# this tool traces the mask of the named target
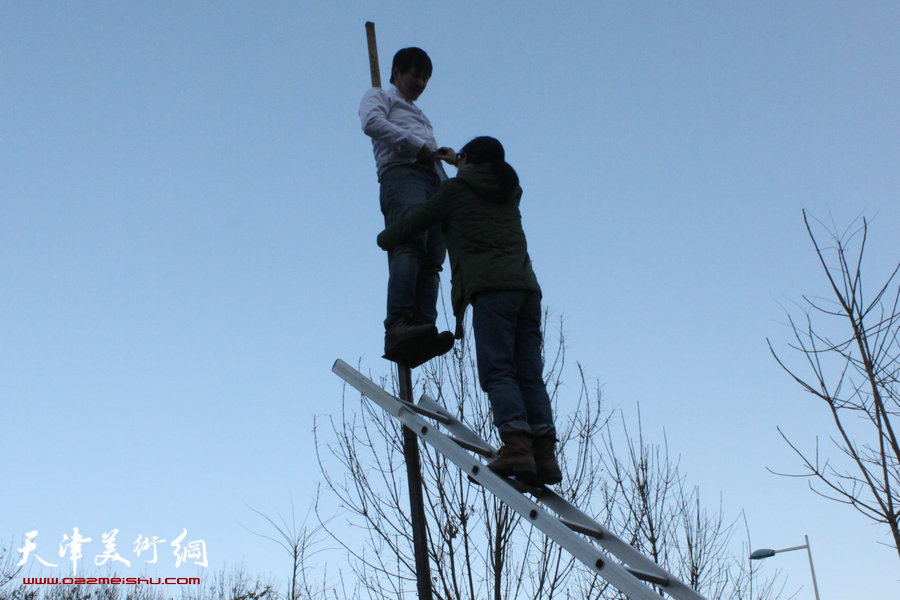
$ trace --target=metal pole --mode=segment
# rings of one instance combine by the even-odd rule
[[[420,600],[432,600],[432,587],[427,544],[427,525],[424,504],[420,459],[417,435],[404,425],[402,429],[403,434],[404,457],[406,462],[410,505],[410,515],[412,524],[418,595]],[[411,370],[407,364],[398,364],[398,378],[401,400],[412,403],[412,393]]]
[[[806,548],[808,553],[809,562],[811,571],[814,588],[815,596],[816,600],[819,600],[819,593],[813,563],[808,537],[809,536],[805,535]]]
[[[814,590],[816,600],[820,600],[815,572],[808,537],[808,535],[804,535],[805,541],[804,545],[789,547],[776,550],[770,549],[760,549],[752,552],[749,558],[751,560],[764,559],[780,553],[805,549],[807,550]]]

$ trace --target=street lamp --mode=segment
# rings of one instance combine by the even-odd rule
[[[805,545],[786,548],[777,550],[769,549],[761,549],[754,551],[750,554],[750,560],[758,560],[767,558],[773,556],[778,553],[804,549],[807,549],[815,596],[816,600],[819,600],[819,594],[813,563],[811,552],[807,535],[804,535],[805,541]]]

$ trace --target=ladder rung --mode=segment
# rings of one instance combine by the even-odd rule
[[[591,525],[583,524],[564,518],[560,518],[560,521],[565,525],[574,531],[599,539],[603,539],[604,535],[603,531]]]
[[[651,573],[627,566],[624,566],[626,570],[639,579],[651,583],[664,587],[668,586],[670,584],[670,580],[667,576]]]
[[[482,456],[489,457],[493,456],[493,450],[489,447],[471,443],[450,435],[449,438],[459,446],[465,449],[476,453]]]
[[[403,403],[407,406],[419,414],[432,419],[443,424],[448,424],[452,422],[452,419],[446,415],[412,403]]]
[[[539,498],[547,491],[547,488],[543,486],[535,486],[514,478],[505,478],[508,483],[515,489],[521,493],[526,494],[526,493]]]

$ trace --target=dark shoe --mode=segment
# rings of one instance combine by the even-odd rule
[[[416,356],[414,362],[420,364],[444,354],[448,352],[453,348],[455,341],[454,335],[450,331],[445,331],[422,339]]]
[[[533,443],[534,458],[536,471],[536,483],[544,485],[553,485],[562,482],[562,474],[556,456],[555,448],[556,444],[556,440],[555,436],[542,436],[534,438]]]
[[[436,327],[432,324],[414,324],[409,321],[401,319],[393,324],[388,330],[385,335],[385,354],[389,355],[395,352],[396,348],[413,340],[437,335]]]
[[[449,351],[453,348],[455,338],[451,332],[442,332],[435,335],[425,335],[386,349],[384,358],[410,368],[415,368],[428,361]]]
[[[499,457],[488,465],[493,472],[504,477],[514,476],[524,480],[532,480],[536,475],[536,471],[532,443],[532,435],[523,433],[507,433],[500,435],[503,445],[498,451]]]

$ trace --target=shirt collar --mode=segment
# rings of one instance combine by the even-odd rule
[[[392,83],[391,83],[389,88],[388,88],[390,92],[394,95],[394,97],[407,103],[415,105],[415,103],[406,99],[397,87]]]

